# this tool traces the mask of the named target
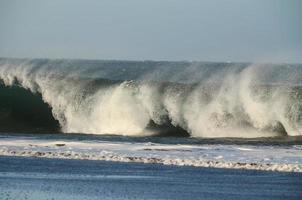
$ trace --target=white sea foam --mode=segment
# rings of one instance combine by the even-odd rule
[[[75,140],[47,140],[31,138],[9,137],[0,139],[0,155],[9,156],[29,156],[51,158],[76,159],[101,160],[108,161],[131,162],[154,163],[183,166],[208,167],[223,168],[246,169],[275,171],[292,172],[302,172],[302,157],[301,146],[297,145],[284,147],[280,146],[264,146],[242,145],[181,145],[149,143],[126,142],[84,141],[80,142]]]

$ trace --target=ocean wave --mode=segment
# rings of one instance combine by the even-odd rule
[[[0,131],[4,131],[44,130],[51,132],[102,134],[112,134],[137,136],[156,135],[171,135],[201,137],[268,137],[289,135],[294,136],[302,134],[302,107],[301,98],[302,70],[301,65],[273,64],[221,63],[189,62],[118,61],[53,60],[41,59],[0,59],[1,98],[0,123],[5,124]]]

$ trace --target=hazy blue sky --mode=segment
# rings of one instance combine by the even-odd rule
[[[302,0],[151,0],[42,0],[0,0],[0,57],[31,57],[64,58],[113,59],[142,60],[192,60],[215,61],[273,61],[302,62]]]

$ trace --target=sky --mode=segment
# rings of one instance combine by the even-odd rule
[[[104,59],[139,60],[162,60],[227,61],[245,61],[250,62],[261,61],[302,63],[302,0],[296,0],[81,0],[29,0],[25,1],[19,0],[0,0],[0,57],[55,58]]]

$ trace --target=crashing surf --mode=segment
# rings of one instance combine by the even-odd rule
[[[126,135],[135,136],[162,135],[204,137],[242,137],[246,138],[284,136],[297,136],[302,134],[302,110],[301,97],[302,69],[300,64],[263,64],[229,63],[183,62],[125,61],[52,60],[42,59],[8,59],[2,58],[0,62],[0,75],[2,91],[0,121],[9,120],[8,127],[2,128],[1,132],[16,131],[16,127],[26,130],[27,126],[19,124],[30,124],[30,132],[34,129],[52,132]],[[23,112],[32,113],[27,115]]]

